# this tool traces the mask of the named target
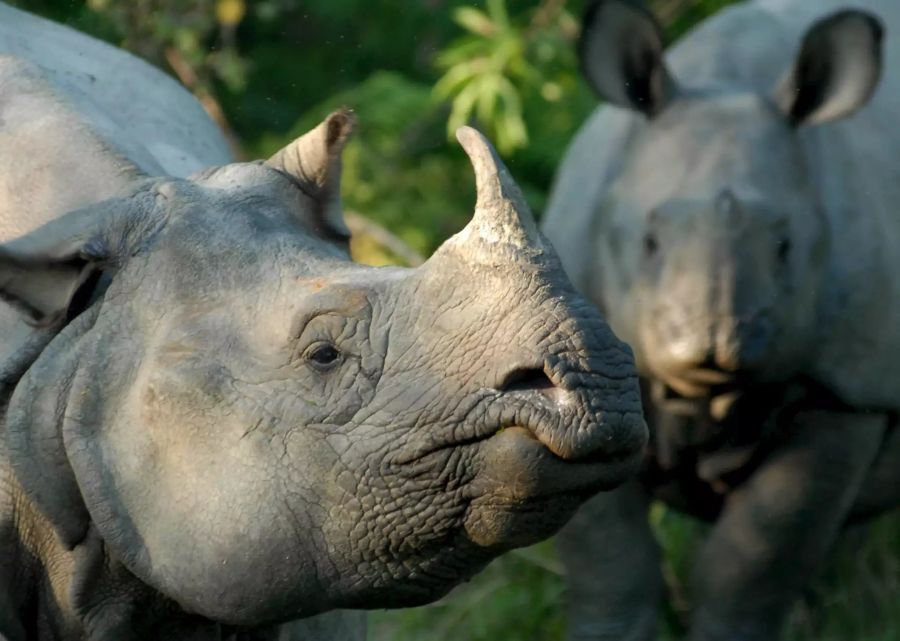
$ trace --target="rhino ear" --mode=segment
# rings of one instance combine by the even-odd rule
[[[870,13],[859,10],[842,10],[819,20],[806,33],[793,67],[777,89],[775,98],[777,103],[793,125],[819,124],[847,116],[866,104],[877,86],[882,71],[882,42],[884,29],[879,19]]]
[[[595,0],[588,8],[584,16],[582,33],[578,45],[578,53],[582,72],[596,93],[603,99],[616,105],[633,109],[652,117],[664,109],[676,91],[676,85],[664,62],[662,29],[651,13],[638,3],[628,0]]]
[[[327,232],[345,238],[349,238],[349,231],[343,219],[340,197],[341,159],[344,146],[355,125],[355,118],[351,110],[343,109],[332,113],[315,128],[283,148],[266,161],[268,165],[282,171],[294,180],[301,191],[311,198],[316,208],[314,215]]]
[[[46,259],[32,260],[0,246],[0,297],[23,313],[31,324],[38,326],[53,326],[73,317],[84,308],[84,300],[100,272],[92,267],[92,263],[77,252],[67,255],[61,254],[58,259]]]
[[[139,206],[146,199],[133,196],[128,198],[114,199],[71,212],[21,237],[0,245],[0,298],[21,311],[32,324],[43,326],[63,324],[81,312],[87,305],[103,269],[122,258],[146,231],[151,218],[146,207]]]

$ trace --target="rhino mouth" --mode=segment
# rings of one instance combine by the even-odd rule
[[[591,425],[578,426],[585,419],[560,407],[577,399],[573,396],[562,399],[553,398],[521,399],[504,402],[494,398],[475,405],[469,413],[468,427],[463,434],[450,432],[394,460],[395,465],[406,469],[406,474],[422,474],[429,469],[436,470],[442,478],[451,464],[463,476],[471,480],[471,498],[485,493],[523,500],[570,493],[592,493],[620,484],[636,471],[642,461],[647,439],[647,428],[641,413],[629,406],[611,407],[605,417],[593,416]],[[463,467],[458,467],[458,461],[466,461]]]
[[[654,404],[670,414],[697,418],[702,417],[707,418],[717,423],[722,423],[731,419],[744,404],[744,400],[753,392],[754,386],[745,382],[736,380],[730,383],[711,385],[699,390],[692,389],[693,394],[683,394],[681,389],[670,385],[668,381],[656,383],[651,391]]]
[[[625,480],[636,471],[643,457],[643,443],[630,438],[622,444],[608,449],[598,449],[575,456],[563,451],[549,439],[543,436],[544,432],[527,425],[513,424],[506,427],[501,427],[479,442],[480,457],[482,461],[479,485],[495,494],[518,501],[537,500],[571,493],[590,495],[600,490],[612,488]]]
[[[469,503],[463,521],[466,534],[477,545],[501,549],[530,545],[551,536],[568,521],[582,503],[599,491],[616,487],[636,472],[641,462],[643,448],[608,452],[593,452],[576,459],[560,457],[539,439],[534,430],[517,424],[497,431],[478,445],[478,470],[468,489]]]
[[[657,375],[663,380],[667,389],[667,394],[673,397],[695,399],[706,398],[720,394],[729,393],[747,386],[752,383],[752,377],[745,373],[729,371],[708,367],[699,367],[688,369],[682,369],[676,372],[670,371],[658,371]]]

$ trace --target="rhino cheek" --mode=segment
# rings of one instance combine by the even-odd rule
[[[264,436],[237,443],[220,442],[219,446],[200,439],[185,439],[183,449],[166,451],[164,459],[136,471],[121,469],[104,471],[117,479],[115,489],[103,488],[113,519],[97,521],[102,533],[138,576],[189,610],[221,622],[248,624],[280,618],[298,609],[311,614],[325,608],[316,578],[316,542],[306,533],[315,532],[315,497],[305,496],[305,501],[298,500],[303,485],[286,480],[285,470],[274,469],[278,453]],[[98,458],[127,462],[134,435],[122,434],[129,442],[121,445],[115,437],[110,438]],[[294,484],[288,503],[283,487]]]
[[[399,460],[417,438],[416,431],[398,421],[383,429],[374,422],[356,427],[343,456],[345,461],[332,492],[324,498],[321,529],[329,547],[323,551],[334,574],[328,587],[335,602],[344,607],[403,607],[427,602],[445,593],[462,577],[472,575],[485,561],[468,555],[457,539],[468,496],[467,487],[471,457],[464,447],[448,448],[416,461]]]
[[[112,551],[136,576],[189,611],[226,623],[251,624],[316,613],[330,607],[320,582],[324,573],[319,564],[325,545],[314,533],[321,532],[319,507],[327,490],[316,477],[325,477],[320,466],[334,468],[334,450],[314,450],[312,445],[323,441],[314,430],[302,432],[304,439],[286,440],[277,423],[248,419],[247,409],[226,393],[228,377],[200,376],[194,367],[182,373],[196,383],[192,386],[174,373],[150,375],[100,370],[98,366],[79,371],[64,431],[68,455],[93,521]],[[97,396],[97,379],[131,386],[128,392],[108,384],[103,395]]]

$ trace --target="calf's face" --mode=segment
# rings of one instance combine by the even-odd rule
[[[808,134],[809,128],[850,115],[866,104],[877,86],[880,73],[882,28],[876,16],[848,9],[825,17],[810,27],[793,62],[776,88],[754,86],[753,74],[737,68],[733,79],[716,72],[712,81],[675,80],[664,60],[660,27],[647,12],[629,0],[598,0],[589,7],[580,46],[582,67],[593,88],[611,104],[632,109],[623,155],[602,179],[605,186],[594,220],[596,279],[593,289],[615,330],[634,347],[641,373],[662,381],[672,396],[705,399],[734,393],[750,384],[781,382],[801,373],[815,351],[816,326],[831,246],[822,193],[834,187],[819,185],[810,156],[829,152]],[[723,51],[721,69],[735,62]]]
[[[434,600],[503,551],[548,537],[594,492],[622,482],[638,462],[646,437],[631,352],[615,338],[598,313],[573,291],[491,146],[472,129],[459,135],[475,166],[479,195],[474,220],[418,269],[364,267],[347,261],[335,212],[340,147],[349,123],[340,113],[265,164],[230,165],[184,181],[147,182],[126,198],[72,214],[0,249],[0,282],[6,297],[38,320],[63,326],[16,391],[10,413],[18,475],[70,545],[92,525],[135,575],[188,610],[225,623],[253,625],[290,619],[334,608],[407,606]],[[55,362],[65,373],[63,410],[41,416],[35,379]],[[34,296],[27,286],[55,269],[58,296]],[[34,469],[52,462],[66,464],[50,483]],[[53,422],[52,430],[33,427],[40,420]]]

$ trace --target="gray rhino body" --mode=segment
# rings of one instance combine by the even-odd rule
[[[4,641],[269,639],[317,641],[364,638],[363,616],[338,610],[415,605],[437,598],[505,550],[551,535],[592,492],[620,483],[635,468],[646,439],[632,357],[589,304],[575,293],[488,142],[471,129],[459,133],[475,167],[479,198],[473,222],[418,269],[369,268],[348,259],[339,201],[340,152],[354,120],[340,111],[265,162],[230,164],[222,139],[188,94],[157,71],[119,51],[0,5],[0,231],[0,623]]]
[[[738,4],[701,24],[663,55],[658,26],[636,3],[609,0],[591,5],[581,43],[582,67],[597,91],[613,105],[600,107],[578,134],[561,166],[543,225],[576,286],[602,309],[615,332],[633,347],[643,382],[652,442],[640,481],[590,502],[563,532],[559,544],[570,575],[571,639],[654,639],[662,590],[658,549],[646,521],[647,502],[654,497],[715,524],[696,561],[691,639],[776,639],[788,608],[819,567],[842,526],[900,505],[900,437],[893,418],[900,407],[900,144],[900,4],[875,0],[851,3],[871,14],[849,11],[839,1],[763,0]]]

